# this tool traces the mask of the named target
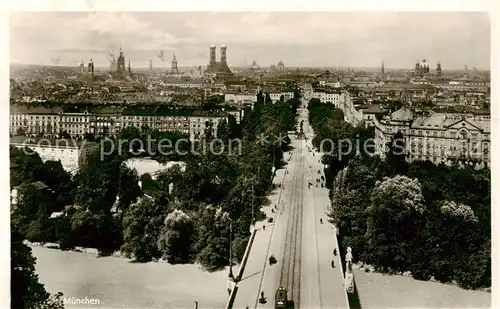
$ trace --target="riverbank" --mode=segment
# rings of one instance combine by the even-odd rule
[[[198,264],[172,265],[165,262],[131,263],[129,259],[112,256],[97,258],[93,252],[83,252],[65,251],[32,245],[33,254],[37,260],[35,268],[41,282],[45,285],[48,292],[53,293],[61,291],[66,299],[74,298],[79,299],[99,299],[99,304],[93,305],[92,308],[194,308],[194,301],[198,301],[200,308],[224,308],[228,297],[226,288],[227,270],[211,273],[203,271]],[[65,308],[84,308],[82,304],[66,304]]]
[[[491,308],[491,295],[493,294],[483,291],[466,290],[454,285],[428,281],[419,281],[408,276],[398,275],[388,275],[375,272],[369,272],[353,267],[354,278],[358,292],[359,299],[361,303],[361,308],[365,309],[378,308]]]

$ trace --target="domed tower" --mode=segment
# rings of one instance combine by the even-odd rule
[[[276,69],[281,72],[283,72],[285,69],[285,67],[282,61],[280,60],[276,66]]]

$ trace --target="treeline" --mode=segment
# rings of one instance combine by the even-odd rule
[[[374,144],[372,139],[374,135],[374,128],[364,128],[363,125],[355,127],[344,121],[344,115],[342,110],[338,109],[332,104],[327,104],[321,103],[319,99],[311,99],[308,105],[309,118],[309,122],[315,133],[312,143],[318,150],[322,150],[325,153],[322,158],[322,163],[327,166],[325,173],[327,187],[330,187],[336,174],[348,164],[349,160],[353,158],[358,154],[368,155],[370,151],[374,151]]]
[[[437,166],[430,162],[424,162],[408,164],[403,157],[394,154],[389,146],[389,152],[385,161],[377,157],[371,157],[365,153],[349,158],[347,163],[342,161],[344,167],[339,172],[339,165],[328,167],[328,171],[336,177],[328,179],[332,202],[330,217],[339,229],[341,247],[352,247],[355,261],[363,262],[374,266],[376,270],[386,273],[403,273],[409,271],[414,278],[422,280],[434,279],[442,283],[455,282],[464,288],[473,289],[491,287],[491,221],[490,210],[491,200],[490,171],[486,169],[478,171],[471,168],[450,167],[442,165]],[[324,119],[333,128],[349,127],[341,117]],[[338,136],[339,132],[328,132],[325,125],[316,124],[317,132],[325,136]],[[312,117],[319,112],[313,107],[310,121],[316,121]]]
[[[119,250],[140,263],[165,258],[171,263],[187,263],[200,262],[206,270],[216,270],[229,264],[229,246],[232,246],[235,260],[241,259],[249,237],[252,220],[265,218],[259,210],[261,205],[266,202],[266,195],[271,187],[274,168],[279,168],[283,163],[283,152],[289,149],[288,131],[294,128],[298,99],[272,104],[264,103],[264,96],[260,94],[253,110],[246,113],[241,123],[237,124],[233,119],[219,124],[216,135],[226,143],[215,151],[202,151],[203,143],[187,144],[186,150],[195,149],[182,156],[165,157],[159,154],[155,158],[163,163],[174,159],[186,162],[185,172],[176,166],[163,172],[154,180],[147,174],[139,178],[136,171],[128,168],[124,161],[131,157],[130,148],[100,150],[88,159],[88,163],[73,176],[65,172],[59,162],[42,162],[36,154],[30,156],[15,148],[10,149],[11,161],[16,164],[11,173],[12,187],[19,185],[18,200],[12,211],[12,228],[26,239],[33,242],[56,242],[64,249],[71,249],[77,246],[97,248],[102,256]],[[148,135],[164,133],[134,129],[124,129],[117,138],[143,138]],[[229,152],[227,145],[233,139],[241,140],[241,152]],[[269,144],[260,144],[258,138],[260,134],[277,137],[281,134],[285,139],[269,139]],[[206,134],[206,143],[215,137],[215,130],[209,125]],[[36,181],[44,182],[50,189],[40,188]],[[60,216],[49,218],[55,212],[61,212]],[[230,221],[234,234],[230,235]],[[139,180],[143,182],[142,189],[138,185]],[[170,134],[169,138],[182,138]]]

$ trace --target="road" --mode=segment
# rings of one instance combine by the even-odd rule
[[[278,208],[275,213],[263,206],[268,216],[274,216],[274,222],[265,229],[259,229],[254,242],[244,274],[245,279],[238,283],[239,288],[233,308],[275,308],[275,292],[280,285],[289,289],[289,297],[295,302],[295,308],[313,309],[320,308],[328,309],[349,307],[344,285],[343,267],[340,263],[340,255],[334,256],[332,252],[338,245],[335,229],[327,220],[326,212],[330,204],[328,189],[320,187],[324,168],[320,161],[322,155],[314,151],[311,142],[314,133],[307,120],[308,115],[305,104],[299,112],[299,121],[304,120],[303,128],[308,140],[292,139],[294,150],[289,154],[285,154],[285,159],[289,160],[285,173],[278,177],[283,188],[279,199],[270,195],[271,209],[276,203]],[[364,307],[377,308],[387,307],[389,302],[383,302],[388,298],[380,296],[390,290],[395,296],[389,299],[405,300],[414,307],[458,307],[442,305],[446,303],[454,304],[463,303],[471,304],[482,302],[467,301],[455,302],[450,293],[447,285],[417,281],[401,276],[384,276],[381,280],[379,274],[357,271],[358,292]],[[402,290],[401,286],[409,286],[407,281],[423,285]],[[407,292],[425,290],[424,285],[434,284],[427,293]],[[267,260],[273,254],[278,262],[271,267]],[[260,291],[264,291],[266,300],[264,304],[259,303]],[[310,189],[307,185],[309,181],[314,184]],[[483,299],[487,303],[489,298],[486,294]],[[316,187],[316,179],[320,179],[320,183]],[[463,290],[459,290],[458,297],[463,294]],[[335,267],[330,267],[333,258]],[[434,295],[430,301],[429,293]],[[472,299],[475,295],[467,295]],[[318,221],[323,218],[323,224]]]
[[[310,150],[307,156],[308,176],[312,184],[311,188],[307,190],[305,206],[304,208],[310,215],[309,228],[304,230],[304,238],[313,240],[310,245],[311,249],[308,253],[316,259],[316,268],[319,291],[318,303],[315,307],[313,303],[307,308],[349,308],[348,300],[344,285],[343,266],[341,263],[340,255],[334,256],[333,249],[338,248],[338,244],[335,229],[331,224],[327,222],[327,213],[330,203],[329,192],[327,188],[321,186],[324,181],[324,167],[321,161],[321,154],[313,150],[311,142],[314,135],[313,131],[308,122],[308,111],[304,106],[299,115],[299,121],[304,120],[304,132],[308,138],[305,146]],[[331,263],[333,259],[335,266],[332,270]],[[323,218],[323,223],[319,223],[319,218]]]
[[[318,161],[319,156],[308,149],[312,138],[311,130],[307,122],[307,109],[299,109],[299,122],[304,119],[304,132],[308,135],[308,139],[292,139],[293,150],[290,156],[287,168],[289,173],[285,179],[282,201],[278,208],[268,253],[266,259],[259,291],[263,291],[266,300],[265,304],[259,302],[260,294],[256,295],[254,300],[250,302],[253,308],[275,308],[275,293],[278,287],[282,286],[288,289],[288,298],[294,302],[294,308],[349,308],[343,282],[343,276],[339,256],[333,256],[332,250],[338,247],[333,227],[327,222],[325,212],[329,202],[327,189],[320,186],[308,188],[308,180],[315,184],[322,174],[322,165]],[[272,254],[276,257],[277,263],[271,266],[267,261]],[[335,260],[335,268],[331,267],[332,258]],[[323,225],[319,222],[323,218]]]

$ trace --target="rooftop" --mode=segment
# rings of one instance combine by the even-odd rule
[[[383,108],[378,104],[374,104],[369,107],[363,110],[362,112],[365,114],[385,114],[386,110]]]
[[[415,128],[430,129],[434,128],[436,129],[447,128],[452,126],[461,121],[470,125],[477,128],[485,133],[490,133],[490,121],[479,120],[475,120],[473,116],[471,116],[464,114],[455,114],[435,113],[429,116],[422,116],[416,117],[411,126],[411,128]]]
[[[26,106],[19,106],[11,105],[10,108],[10,113],[13,114],[37,114],[41,115],[50,114],[57,114],[61,112],[63,108],[59,107],[50,108],[42,107],[32,107],[30,108]]]
[[[406,107],[402,107],[402,108],[396,111],[391,114],[391,120],[396,121],[409,121],[413,120],[413,114],[411,110],[410,110]]]

